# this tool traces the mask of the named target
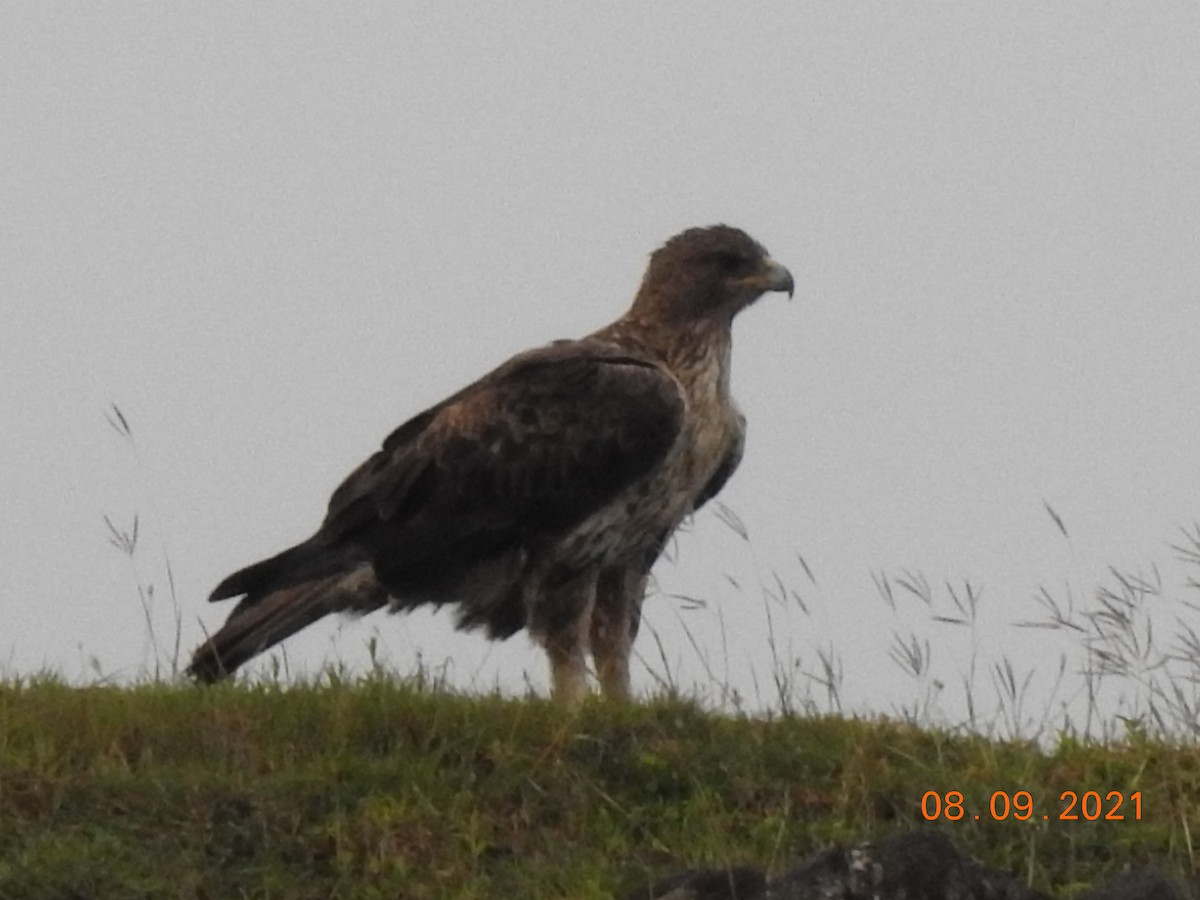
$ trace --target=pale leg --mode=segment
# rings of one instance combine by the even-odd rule
[[[605,697],[617,700],[628,700],[632,696],[629,669],[632,646],[640,618],[640,606],[644,595],[648,574],[633,568],[605,570],[598,581],[595,607],[592,615],[590,639],[598,679]]]
[[[547,626],[535,630],[547,652],[550,664],[553,700],[569,705],[581,702],[589,693],[587,674],[587,654],[589,647],[589,633],[595,598],[594,584],[581,582],[558,594],[559,610],[570,610],[570,616],[564,621],[547,623]]]
[[[585,648],[579,641],[571,643],[559,639],[547,642],[546,647],[551,669],[552,697],[556,702],[571,705],[579,703],[589,694]]]

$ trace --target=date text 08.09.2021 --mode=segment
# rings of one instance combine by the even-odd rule
[[[1104,793],[1092,789],[1081,793],[1071,790],[1063,791],[1052,811],[1036,810],[1032,793],[1022,790],[1011,793],[999,790],[992,793],[987,806],[977,812],[966,807],[963,793],[956,790],[942,792],[926,791],[921,800],[921,811],[926,821],[945,820],[949,821],[990,819],[1000,821],[1011,818],[1021,821],[1075,820],[1098,821],[1139,821],[1142,817],[1142,795],[1140,791],[1127,794],[1115,790]]]

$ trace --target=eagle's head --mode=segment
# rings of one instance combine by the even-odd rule
[[[742,230],[726,225],[689,229],[671,238],[653,253],[633,307],[633,313],[659,320],[680,323],[707,320],[729,322],[736,313],[748,306],[766,292],[786,291],[790,298],[794,290],[793,278],[786,268],[773,260],[762,246]]]

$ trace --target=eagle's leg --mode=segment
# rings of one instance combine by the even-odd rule
[[[604,571],[597,582],[595,607],[591,619],[590,641],[598,679],[605,695],[611,699],[626,700],[632,696],[629,669],[632,647],[640,621],[640,609],[649,573],[636,567],[615,567]]]
[[[582,644],[565,641],[560,636],[545,643],[550,662],[552,685],[552,698],[558,702],[570,705],[581,702],[588,694],[586,654]]]
[[[559,702],[569,704],[581,702],[589,693],[587,677],[587,652],[589,644],[589,630],[595,598],[595,585],[593,580],[585,580],[558,592],[555,601],[556,613],[550,623],[533,623],[530,630],[542,643],[548,655],[551,669],[552,697]]]

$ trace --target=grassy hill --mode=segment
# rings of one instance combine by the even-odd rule
[[[605,898],[686,865],[754,864],[776,870],[834,841],[878,836],[915,827],[939,827],[960,847],[1061,897],[1130,863],[1154,862],[1183,872],[1194,869],[1191,831],[1200,813],[1200,754],[1137,736],[1103,747],[1066,739],[1050,751],[874,721],[784,715],[767,720],[722,715],[671,698],[625,708],[597,702],[569,712],[543,701],[461,696],[379,678],[351,682],[331,677],[311,686],[231,685],[205,689],[157,683],[128,688],[70,687],[52,680],[0,682],[0,898]],[[1122,820],[1087,821],[1079,804],[1075,822],[1060,819],[1065,791],[1123,794]],[[958,790],[965,796],[964,818],[926,822],[921,809],[923,795]],[[1030,820],[994,820],[988,802],[1027,790],[1034,805]],[[1134,792],[1140,792],[1141,819],[1134,819]]]

